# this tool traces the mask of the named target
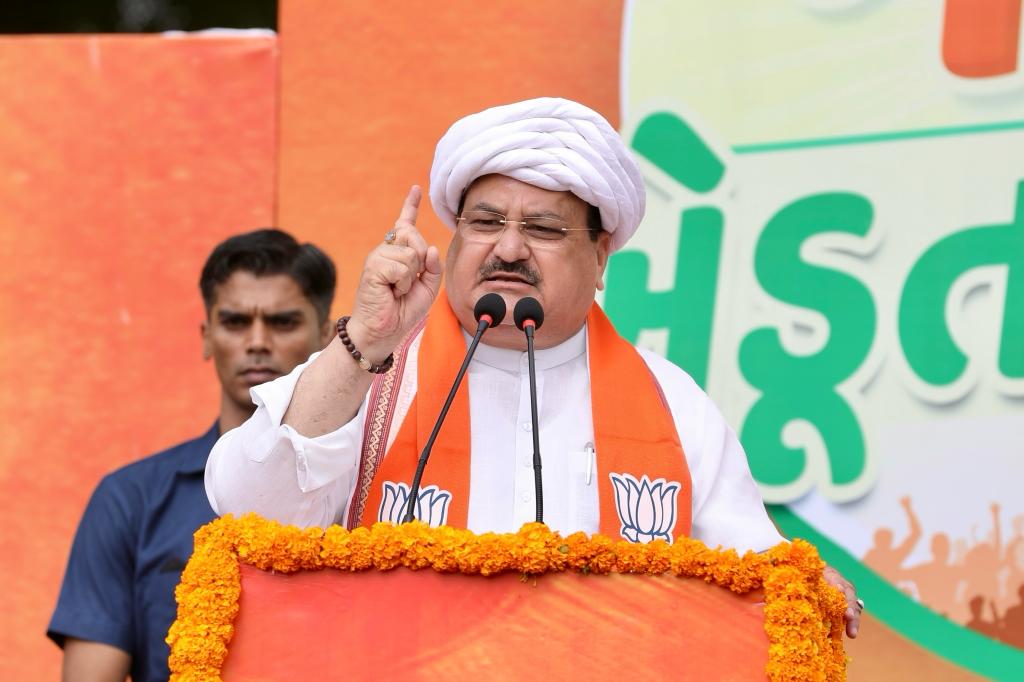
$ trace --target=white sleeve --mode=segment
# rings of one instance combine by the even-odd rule
[[[205,488],[212,508],[219,515],[255,512],[267,518],[304,527],[328,525],[341,522],[348,507],[357,477],[366,404],[364,400],[356,416],[336,431],[314,438],[308,438],[281,422],[302,371],[319,354],[315,354],[289,374],[251,389],[251,397],[258,409],[245,423],[221,436],[209,456],[205,473]]]
[[[759,491],[751,475],[745,453],[736,435],[714,404],[686,372],[655,353],[638,348],[641,355],[658,380],[667,399],[686,458],[692,481],[692,536],[711,547],[733,548],[742,553],[748,550],[764,551],[784,540],[768,516]]]

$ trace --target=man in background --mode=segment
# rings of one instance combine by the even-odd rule
[[[286,374],[333,338],[335,328],[328,318],[337,278],[333,263],[316,245],[299,243],[287,233],[273,229],[262,229],[228,238],[214,249],[201,272],[200,287],[207,315],[201,326],[204,360],[212,359],[222,389],[218,419],[205,434],[124,467],[103,478],[87,505],[74,540],[62,588],[47,634],[64,649],[63,676],[65,680],[164,680],[168,678],[166,634],[177,613],[173,590],[192,551],[194,530],[216,518],[204,491],[203,475],[208,455],[219,436],[243,423],[256,410],[249,393],[250,388]]]

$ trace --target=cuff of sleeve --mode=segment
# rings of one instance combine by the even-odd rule
[[[720,546],[726,549],[735,549],[740,556],[749,551],[760,553],[768,550],[788,540],[781,536],[767,518],[762,522],[754,522],[750,519],[738,519],[737,522],[742,523],[747,527],[734,526],[730,529],[718,530],[715,540],[705,543],[711,546]]]
[[[303,370],[320,355],[318,351],[287,375],[251,389],[250,394],[258,412],[263,412],[269,420],[271,429],[262,431],[257,439],[269,439],[294,452],[298,486],[303,493],[316,490],[343,477],[352,475],[353,470],[357,468],[361,452],[363,419],[366,407],[365,400],[352,420],[335,431],[312,438],[303,435],[287,424],[282,424],[283,417],[291,401],[298,380]],[[264,460],[276,447],[271,443],[255,443],[249,452],[264,453]]]
[[[280,430],[280,437],[288,442],[295,454],[295,460],[297,480],[300,490],[305,493],[318,489],[342,477],[351,476],[358,465],[362,442],[362,417],[365,407],[364,403],[357,416],[336,431],[313,438],[303,436],[288,425],[281,425]]]
[[[46,633],[49,638],[62,648],[67,638],[72,638],[102,643],[118,648],[131,654],[132,646],[131,637],[126,631],[128,625],[107,620],[98,620],[93,617],[79,617],[74,614],[62,613],[55,613]]]

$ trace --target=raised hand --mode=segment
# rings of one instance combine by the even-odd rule
[[[435,246],[429,246],[415,225],[422,193],[421,188],[415,185],[410,188],[394,227],[384,235],[384,241],[367,256],[348,327],[348,332],[354,343],[370,362],[380,362],[391,353],[405,334],[426,315],[439,291],[442,277],[442,265],[438,250]]]
[[[381,364],[416,323],[424,317],[440,289],[442,266],[437,248],[427,244],[415,226],[421,192],[419,186],[412,186],[394,228],[383,235],[384,242],[373,250],[366,260],[347,329],[348,336],[363,358],[372,364]],[[335,430],[355,417],[375,375],[362,369],[339,339],[335,338],[322,353],[302,372],[282,421],[307,437],[313,438]]]

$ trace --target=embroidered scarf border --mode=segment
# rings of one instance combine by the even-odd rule
[[[391,370],[375,378],[369,391],[367,415],[363,430],[362,447],[356,485],[349,511],[346,527],[351,530],[360,524],[372,483],[386,451],[390,432],[407,363],[409,349],[425,327],[426,321],[425,317],[407,336],[395,354],[395,361]]]

